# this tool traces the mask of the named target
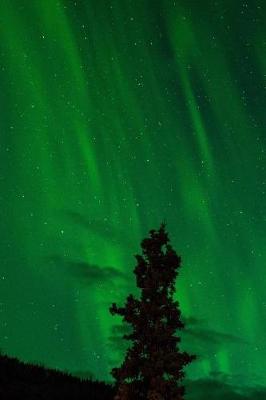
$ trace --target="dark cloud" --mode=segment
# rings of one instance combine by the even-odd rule
[[[208,399],[215,400],[266,400],[266,387],[257,385],[247,387],[243,384],[252,378],[259,378],[254,374],[248,377],[240,374],[229,375],[219,371],[212,371],[208,378],[203,378],[195,380],[184,379],[183,383],[186,389],[186,400],[204,400]],[[201,327],[205,322],[205,320],[192,317],[187,318],[181,318],[189,330],[193,330],[194,343],[198,342],[198,348],[205,348],[206,352],[206,358],[212,354],[209,350],[210,344],[217,348],[220,344],[239,343],[246,342],[241,338],[233,335],[210,330]],[[121,356],[125,355],[126,351],[131,345],[132,341],[122,339],[123,334],[128,334],[132,332],[132,326],[122,321],[122,323],[111,326],[111,334],[109,337],[108,346],[112,351],[117,351]],[[115,360],[111,360],[112,367],[121,366]],[[185,346],[187,352],[195,354],[189,346]],[[199,355],[198,359],[205,358]]]
[[[118,270],[111,266],[101,266],[80,261],[67,260],[59,255],[48,256],[48,260],[51,266],[63,269],[64,273],[67,273],[76,278],[81,284],[89,285],[114,284],[117,279],[120,279],[126,281],[127,277],[124,273]]]
[[[249,344],[245,340],[240,337],[234,335],[216,331],[204,327],[206,320],[193,317],[181,317],[186,327],[182,330],[176,331],[176,336],[181,336],[182,350],[187,350],[190,354],[194,354],[198,357],[195,362],[212,357],[225,345],[227,346],[235,344]],[[109,344],[111,349],[122,353],[131,345],[131,341],[123,339],[123,334],[128,334],[132,332],[132,327],[123,320],[121,324],[113,325],[111,328],[111,334],[109,338]]]
[[[119,324],[115,324],[111,326],[111,334],[108,338],[108,343],[107,345],[109,349],[107,357],[110,368],[110,375],[112,368],[121,366],[121,361],[123,361],[126,354],[127,349],[132,347],[132,341],[123,339],[122,336],[125,334],[131,334],[132,330],[131,326],[125,322],[121,321],[123,322]]]
[[[209,378],[200,379],[196,380],[190,380],[184,379],[183,383],[186,389],[186,400],[206,400],[206,398],[217,400],[259,400],[266,399],[266,387],[261,386],[247,387],[241,384],[237,385],[230,384],[229,381],[233,376],[226,375],[218,372],[212,374]],[[219,379],[214,379],[210,377],[213,376],[219,376]]]
[[[123,335],[132,333],[132,327],[128,324],[125,322],[120,323],[122,324],[118,324],[112,325],[111,330],[111,334],[108,339],[108,344],[109,348],[115,351],[121,352],[125,353],[124,352],[127,348],[131,346],[132,341],[127,340],[123,339]]]
[[[224,333],[209,329],[204,327],[205,320],[193,317],[182,317],[182,321],[185,323],[185,328],[181,330],[177,331],[177,336],[181,336],[184,340],[189,341],[189,337],[194,337],[193,344],[198,344],[197,348],[202,351],[204,349],[209,349],[211,346],[216,349],[221,345],[228,344],[241,343],[248,344],[248,342],[241,338],[235,335]],[[129,334],[132,330],[131,326],[123,322],[122,324],[113,325],[111,329],[112,329],[112,335],[110,338],[111,342],[116,348],[121,348],[121,341],[123,334]]]
[[[237,343],[250,344],[242,338],[228,333],[218,332],[218,331],[206,328],[203,326],[206,320],[202,319],[198,319],[194,317],[187,317],[189,318],[182,317],[182,321],[184,322],[185,326],[183,330],[182,329],[183,334],[186,334],[194,337],[205,343],[210,344],[216,345],[232,343]]]
[[[66,210],[64,214],[76,224],[84,228],[89,232],[93,232],[97,235],[99,235],[112,243],[117,243],[122,245],[126,248],[132,248],[132,242],[127,235],[127,233],[108,221],[109,220],[97,220],[94,218],[90,218],[89,216],[85,216],[75,211]]]
[[[177,336],[181,337],[184,349],[189,349],[191,354],[195,354],[198,360],[208,359],[215,356],[217,352],[225,347],[229,348],[229,346],[238,344],[245,345],[249,345],[249,343],[239,336],[224,332],[220,332],[206,327],[206,320],[193,317],[181,317],[181,318],[185,325],[184,329],[177,331]]]

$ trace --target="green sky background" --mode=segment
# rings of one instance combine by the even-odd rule
[[[133,255],[140,252],[140,241],[164,219],[173,246],[182,259],[182,268],[177,282],[175,298],[179,300],[186,328],[182,334],[182,349],[200,356],[185,370],[190,381],[213,379],[228,383],[232,387],[266,385],[265,365],[266,353],[265,337],[266,319],[265,229],[266,153],[265,119],[266,67],[266,5],[259,1],[233,1],[76,0],[15,0],[0,2],[0,199],[1,203],[0,278],[0,346],[3,352],[21,359],[72,372],[88,374],[97,379],[112,381],[110,370],[122,362],[128,343],[120,338],[127,329],[118,316],[112,316],[108,309],[113,301],[122,306],[129,292],[138,295],[133,272],[135,261]]]

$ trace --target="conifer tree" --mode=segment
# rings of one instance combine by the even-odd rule
[[[111,373],[115,380],[116,395],[114,400],[184,400],[185,388],[180,383],[184,376],[183,367],[198,357],[181,352],[177,344],[181,341],[180,337],[174,335],[177,329],[184,329],[184,323],[180,320],[181,312],[179,308],[179,302],[173,300],[175,280],[181,264],[181,259],[170,245],[164,222],[157,231],[151,229],[149,237],[141,241],[142,255],[136,255],[137,265],[134,270],[136,277],[137,285],[141,290],[141,300],[136,299],[131,293],[127,298],[126,307],[118,307],[114,302],[109,309],[112,315],[117,314],[123,316],[123,321],[132,325],[133,330],[131,334],[122,336],[124,339],[133,341],[133,346],[128,349],[123,364],[118,368],[113,368]]]

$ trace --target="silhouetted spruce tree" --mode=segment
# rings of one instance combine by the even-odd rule
[[[133,329],[131,334],[122,336],[125,339],[133,341],[133,346],[127,350],[125,360],[119,368],[113,368],[111,374],[115,378],[116,400],[183,400],[185,392],[185,387],[179,384],[185,375],[182,369],[187,364],[198,357],[190,355],[186,352],[181,352],[176,344],[182,340],[174,335],[176,330],[184,328],[184,324],[180,319],[179,301],[174,301],[172,297],[175,290],[175,279],[178,274],[177,270],[180,268],[181,260],[169,243],[168,235],[165,229],[164,222],[157,231],[151,229],[149,238],[145,238],[141,243],[142,255],[136,255],[137,265],[134,270],[136,277],[137,285],[141,290],[141,300],[135,299],[131,293],[128,297],[125,307],[118,308],[115,302],[109,309],[110,313],[122,315],[124,321],[132,325]]]

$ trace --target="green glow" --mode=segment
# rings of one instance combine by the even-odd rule
[[[199,352],[202,358],[188,368],[188,375],[192,380],[219,371],[234,376],[237,383],[244,374],[246,384],[253,383],[255,369],[258,381],[265,385],[264,361],[266,354],[264,341],[265,323],[265,190],[266,181],[265,170],[265,26],[263,9],[227,1],[190,5],[186,2],[117,1],[113,2],[52,0],[33,2],[17,1],[0,4],[1,145],[0,150],[2,216],[1,267],[2,329],[0,345],[3,351],[23,359],[73,371],[91,371],[97,379],[111,380],[110,369],[123,360],[124,345],[114,338],[113,328],[121,320],[112,318],[108,310],[112,302],[123,303],[128,293],[135,291],[134,254],[140,253],[140,242],[151,228],[157,228],[165,218],[173,246],[182,257],[183,265],[175,296],[180,302],[184,318],[195,318],[188,327],[195,334],[184,333],[184,349],[192,353]]]

